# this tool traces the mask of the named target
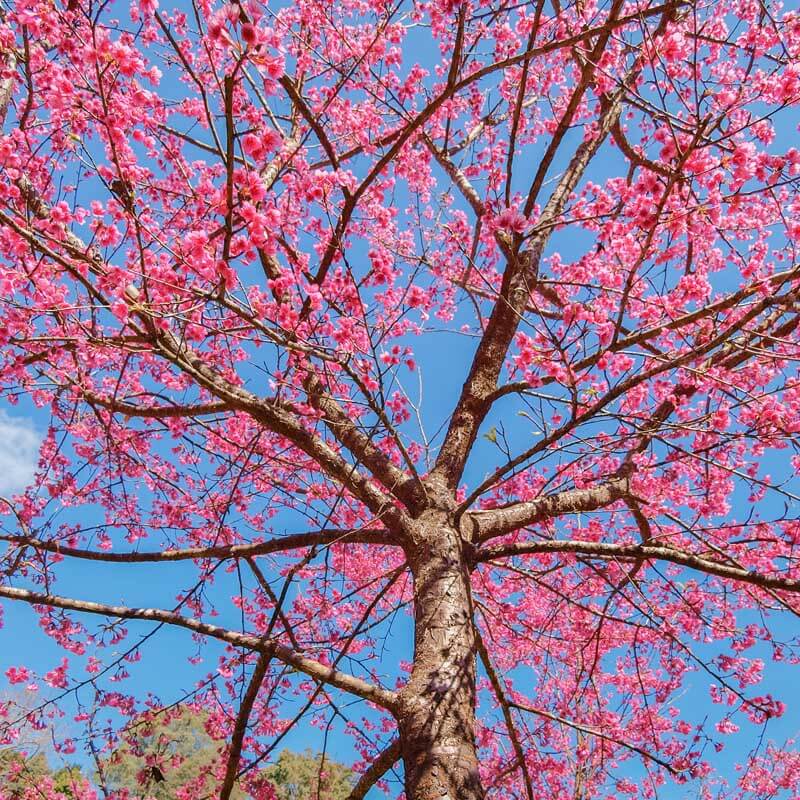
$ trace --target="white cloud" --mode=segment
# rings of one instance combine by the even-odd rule
[[[32,483],[37,463],[41,437],[32,420],[26,417],[13,417],[0,408],[0,495],[7,495],[19,492]]]

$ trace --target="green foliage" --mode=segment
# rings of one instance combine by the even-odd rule
[[[86,785],[87,779],[78,765],[70,765],[59,769],[52,773],[52,777],[55,791],[63,793],[67,798],[75,798],[75,800],[83,800],[82,796],[81,788]]]
[[[98,782],[103,781],[108,790],[128,789],[132,798],[148,797],[157,800],[174,800],[177,788],[192,785],[194,797],[214,796],[217,785],[211,774],[219,764],[224,745],[214,740],[205,730],[206,714],[184,708],[138,720],[130,729],[124,745],[102,764],[102,776],[98,776]],[[264,770],[263,775],[274,787],[279,800],[344,800],[349,796],[353,783],[353,772],[343,765],[306,749],[302,754],[283,750],[274,765]],[[244,800],[245,794],[237,787],[232,796],[234,800]]]
[[[0,781],[2,781],[3,792],[10,798],[22,797],[26,789],[36,785],[44,775],[48,774],[48,767],[46,759],[43,754],[39,753],[31,756],[11,749],[4,749],[0,754]]]
[[[145,797],[157,800],[174,800],[178,788],[191,785],[197,797],[213,793],[217,786],[215,775],[224,745],[214,740],[205,729],[206,715],[180,707],[168,713],[141,717],[129,730],[125,737],[126,743],[101,764],[102,772],[96,778],[110,790],[128,789],[133,798]],[[236,788],[232,796],[233,800],[243,800],[244,794]]]
[[[215,798],[218,785],[215,777],[224,746],[206,732],[207,715],[185,708],[176,708],[167,713],[142,716],[131,725],[122,744],[108,758],[101,760],[93,782],[109,792],[127,790],[130,800],[176,800],[178,788],[191,787],[189,796],[199,798]],[[278,800],[347,800],[354,782],[354,773],[342,764],[307,749],[301,753],[284,750],[260,775],[274,787]],[[83,788],[87,786],[87,778],[76,764],[53,770],[40,747],[31,747],[29,752],[12,748],[0,749],[0,799],[5,800],[36,800],[43,784],[48,784],[66,800],[85,800]],[[232,795],[233,800],[246,800],[247,795],[237,786]]]
[[[267,778],[272,782],[279,800],[345,800],[349,795],[353,785],[353,772],[345,766],[326,757],[324,763],[320,754],[313,754],[309,748],[302,753],[297,753],[285,750],[279,756],[277,762],[265,771]]]
[[[81,800],[81,789],[85,784],[86,778],[77,765],[71,765],[52,770],[43,752],[29,755],[24,752],[9,748],[0,750],[0,795],[6,800],[22,800],[22,798],[37,796],[46,782],[51,781],[53,789],[69,800]]]

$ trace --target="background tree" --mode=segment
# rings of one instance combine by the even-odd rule
[[[356,752],[354,800],[399,768],[407,798],[655,796],[689,780],[703,796],[798,796],[798,752],[761,737],[761,725],[784,712],[783,702],[760,688],[765,659],[796,664],[798,643],[785,622],[798,614],[798,266],[800,152],[792,144],[800,95],[800,16],[766,0],[522,0],[300,0],[294,2],[19,0],[6,6],[0,30],[3,57],[0,216],[0,379],[5,397],[50,418],[33,487],[4,503],[1,598],[35,607],[44,631],[72,655],[40,677],[65,699],[94,690],[81,741],[95,755],[120,746],[114,730],[161,703],[124,682],[157,630],[169,625],[186,630],[188,658],[217,660],[184,699],[208,709],[208,734],[228,743],[216,773],[216,797],[228,800],[237,783],[256,797],[271,796],[258,774],[297,725],[350,734]],[[745,725],[756,748],[727,769],[715,753]],[[134,571],[145,603],[125,605],[111,576]],[[13,683],[31,671],[21,663],[7,673]]]
[[[78,765],[71,765],[54,768],[50,766],[44,753],[29,754],[23,751],[4,747],[0,752],[0,799],[5,800],[35,800],[35,798],[47,797],[56,800],[89,800],[95,796],[90,783]]]
[[[92,789],[90,783],[78,764],[72,763],[68,754],[61,755],[54,750],[54,742],[64,740],[70,731],[60,718],[57,709],[44,710],[37,708],[40,704],[36,692],[18,687],[4,693],[0,705],[4,718],[0,723],[0,800],[35,800],[55,793],[55,800],[92,800]],[[12,728],[8,723],[9,719],[16,721]]]
[[[209,735],[206,729],[207,715],[189,708],[178,706],[163,713],[145,714],[131,722],[123,735],[123,742],[99,763],[97,782],[110,793],[127,790],[132,797],[144,797],[159,800],[175,800],[179,790],[191,789],[195,797],[212,796],[215,786],[214,775],[223,746]],[[242,800],[244,794],[235,786],[230,797]]]
[[[352,771],[343,765],[319,753],[315,754],[308,748],[302,752],[282,751],[274,764],[265,770],[266,776],[276,789],[276,796],[281,800],[347,800],[353,788]]]
[[[97,782],[104,785],[109,793],[127,790],[135,797],[141,796],[158,800],[174,800],[181,789],[191,788],[195,797],[213,796],[213,776],[224,747],[208,734],[209,715],[199,710],[179,706],[164,713],[146,714],[129,725],[124,735],[124,745],[115,748],[112,754],[101,761]],[[283,749],[269,768],[264,770],[262,783],[273,787],[279,800],[345,800],[352,788],[351,771],[331,758],[312,753],[310,748],[301,753]],[[245,796],[237,785],[230,796],[239,800]]]

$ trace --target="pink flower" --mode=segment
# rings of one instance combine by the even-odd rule
[[[6,670],[5,674],[8,680],[12,684],[18,684],[27,682],[30,678],[30,673],[28,669],[24,667],[11,667]]]
[[[62,658],[60,665],[52,670],[46,673],[44,677],[45,682],[52,687],[64,689],[68,687],[68,680],[67,675],[69,664],[68,660],[66,658]]]
[[[283,143],[281,136],[275,131],[271,129],[267,129],[262,135],[262,147],[264,151],[273,151],[279,149]]]
[[[257,40],[258,36],[256,27],[249,23],[245,23],[241,29],[241,38],[249,45],[253,45]]]
[[[262,148],[261,139],[256,135],[252,133],[248,133],[243,136],[241,141],[242,145],[242,148],[247,155],[257,158],[262,154]]]
[[[514,209],[510,208],[506,208],[497,216],[496,221],[498,228],[508,230],[517,233],[524,233],[527,224],[527,220],[521,213]]]

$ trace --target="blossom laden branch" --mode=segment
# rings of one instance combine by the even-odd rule
[[[492,545],[479,549],[475,556],[477,564],[515,556],[541,554],[575,554],[613,560],[663,560],[711,575],[756,586],[761,588],[800,593],[800,578],[782,577],[778,575],[769,575],[730,565],[699,555],[667,546],[640,544],[622,544],[576,540],[548,540],[535,542],[522,542]]]
[[[570,720],[543,709],[512,701],[508,704],[514,708],[533,714],[581,732],[615,744],[636,753],[645,759],[659,765],[674,775],[680,774],[681,770],[677,770],[668,762],[650,751],[619,738],[606,733],[594,727],[585,725],[574,720]]]
[[[148,563],[211,559],[229,560],[243,559],[324,545],[345,544],[364,544],[390,546],[396,546],[400,543],[389,531],[377,529],[343,530],[339,528],[286,535],[258,542],[229,545],[220,545],[180,548],[168,548],[161,550],[120,552],[79,548],[66,545],[57,540],[47,540],[28,535],[0,535],[0,540],[21,548],[29,547],[33,550],[57,554],[61,556],[108,563]]]
[[[530,297],[538,282],[541,257],[572,192],[620,116],[624,97],[634,76],[644,63],[639,58],[635,67],[629,70],[619,86],[605,102],[593,136],[581,142],[574,151],[567,166],[532,229],[525,232],[524,240],[520,233],[506,234],[507,241],[501,246],[506,260],[500,292],[472,360],[468,375],[452,414],[433,472],[436,479],[451,490],[456,486],[462,475],[481,425],[491,408],[503,364]],[[524,217],[530,216],[550,162],[543,161],[533,179],[529,192]],[[573,93],[566,119],[575,113],[579,101],[592,79],[593,70],[586,67],[579,85]],[[614,26],[609,26],[601,33],[593,51],[593,58],[599,60]],[[550,160],[554,158],[569,127],[568,121],[550,143],[548,152]],[[674,13],[677,4],[664,9],[659,30]],[[609,16],[618,14],[622,3],[614,3]]]
[[[178,341],[169,331],[156,328],[146,305],[140,303],[137,289],[135,295],[129,298],[132,310],[143,322],[153,349],[188,374],[220,400],[219,406],[248,413],[274,431],[288,438],[326,469],[333,469],[331,476],[349,488],[374,512],[397,517],[387,496],[378,490],[355,466],[350,464],[319,437],[309,432],[293,412],[268,401],[262,400],[217,374],[204,361],[200,354],[191,352],[185,343]],[[410,479],[375,448],[369,438],[357,431],[336,402],[329,398],[326,402],[327,413],[336,415],[340,429],[346,433],[347,446],[355,448],[355,458],[367,462],[386,487],[395,489],[410,502],[407,491]],[[23,226],[0,210],[0,221],[22,236],[35,248],[59,261],[83,283],[89,291],[105,304],[109,304],[89,281],[47,244],[42,244],[38,233]],[[101,276],[109,272],[100,254],[88,246],[76,235],[62,226],[70,255],[89,264],[90,273]],[[20,179],[23,195],[34,210],[38,219],[49,219],[52,210],[40,197],[29,180],[23,175]]]
[[[160,608],[138,608],[116,605],[110,605],[26,590],[9,586],[0,586],[0,597],[27,603],[34,606],[50,607],[119,619],[150,621],[184,628],[200,635],[207,636],[250,651],[264,653],[274,658],[317,681],[355,695],[388,710],[395,708],[396,694],[357,677],[341,672],[274,641],[265,641],[261,637],[224,628]]]

